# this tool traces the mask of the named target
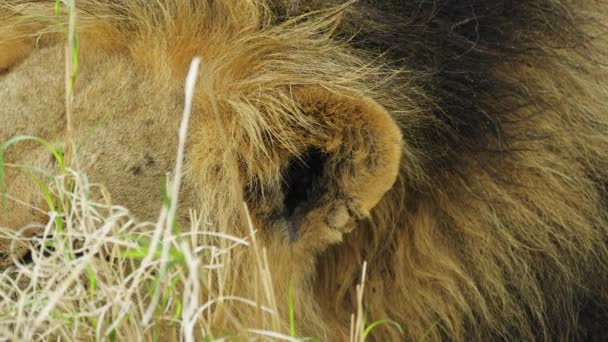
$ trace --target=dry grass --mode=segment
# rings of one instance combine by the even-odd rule
[[[53,340],[108,340],[112,341],[171,340],[195,341],[202,340],[253,339],[298,341],[308,339],[296,337],[297,315],[290,306],[290,331],[281,331],[272,282],[265,250],[258,245],[246,205],[243,210],[249,229],[249,236],[230,236],[201,221],[200,215],[191,210],[191,227],[179,227],[175,221],[189,117],[200,59],[194,58],[185,86],[185,103],[173,179],[167,182],[164,204],[156,223],[138,223],[131,218],[127,209],[113,204],[102,186],[89,183],[87,177],[78,170],[78,156],[72,140],[71,122],[74,81],[78,73],[78,53],[75,0],[66,0],[56,6],[66,6],[69,17],[66,48],[66,148],[62,151],[34,137],[16,137],[2,145],[2,151],[23,140],[36,140],[49,148],[62,167],[62,173],[48,182],[38,182],[51,210],[47,225],[26,227],[19,231],[0,228],[0,237],[12,240],[11,249],[30,249],[27,257],[19,260],[13,256],[13,266],[0,273],[0,340],[44,341]],[[223,283],[231,266],[232,254],[253,247],[257,266],[256,298],[242,298],[227,292]],[[366,328],[362,304],[363,288],[362,283],[358,289],[358,311],[352,315],[351,341],[363,341],[372,328],[386,321],[374,322]],[[233,301],[256,307],[257,326],[242,326],[231,313]],[[218,316],[227,317],[238,330],[225,332],[214,327]],[[102,197],[108,200],[99,203],[90,199]],[[2,164],[0,159],[1,168],[19,166]]]
[[[221,302],[238,301],[255,305],[256,298],[238,298],[226,293],[205,293],[206,302],[200,302],[202,292],[221,287],[210,283],[222,279],[221,273],[230,267],[229,256],[232,250],[251,246],[248,238],[232,237],[199,228],[205,225],[195,219],[189,229],[175,229],[170,218],[174,206],[170,204],[164,207],[156,224],[137,224],[130,219],[126,209],[106,203],[91,203],[89,192],[99,188],[90,186],[84,176],[70,170],[68,174],[57,178],[53,191],[68,210],[61,212],[53,212],[42,236],[27,238],[18,233],[10,236],[7,230],[2,234],[13,239],[15,245],[24,244],[31,246],[31,263],[13,259],[16,266],[0,274],[0,335],[7,340],[55,340],[59,338],[71,340],[145,340],[171,336],[189,341],[197,340],[201,336],[210,336],[214,314],[221,306]],[[62,186],[73,182],[74,189],[69,191]],[[216,241],[219,236],[221,244],[206,243],[207,239]],[[242,330],[233,335],[242,335]]]

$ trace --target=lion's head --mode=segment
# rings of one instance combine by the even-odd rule
[[[441,0],[435,9],[422,1],[345,4],[334,3],[224,0],[226,1],[78,1],[79,69],[74,88],[72,133],[81,170],[108,190],[113,202],[126,206],[138,220],[154,220],[162,204],[161,180],[173,171],[185,78],[192,56],[202,57],[186,147],[178,222],[188,223],[190,207],[199,212],[205,222],[221,231],[246,236],[244,223],[249,213],[262,245],[267,248],[278,300],[285,301],[289,287],[296,287],[305,333],[335,340],[349,335],[349,313],[355,309],[357,274],[363,260],[370,262],[367,305],[371,317],[390,318],[402,324],[409,339],[521,338],[580,337],[576,321],[579,310],[599,291],[585,282],[605,282],[607,222],[605,213],[608,155],[608,118],[603,111],[605,90],[593,82],[608,79],[593,60],[603,55],[591,51],[592,59],[579,53],[579,49],[553,49],[552,45],[581,39],[592,30],[579,24],[586,9],[567,2],[574,16],[551,0],[528,1],[520,8],[493,1],[470,1],[470,9]],[[52,22],[54,3],[3,1],[0,14],[0,142],[22,134],[60,143],[64,137],[64,77],[65,39],[60,24]],[[47,218],[44,195],[28,173],[18,168],[6,168],[8,207],[0,213],[0,224],[16,229]],[[59,167],[44,149],[28,142],[8,147],[4,156],[6,164],[27,164],[54,173]],[[241,257],[231,287],[246,295],[253,260]],[[563,31],[539,20],[552,18],[564,24]],[[398,336],[396,330],[377,330],[377,337]],[[607,45],[603,40],[592,47],[599,50]]]

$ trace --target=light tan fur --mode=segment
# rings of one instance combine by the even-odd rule
[[[499,336],[551,339],[551,324],[563,324],[562,339],[573,336],[582,301],[597,298],[606,290],[607,237],[606,192],[597,184],[608,184],[608,93],[606,68],[589,60],[605,62],[606,40],[594,40],[591,59],[564,48],[555,59],[528,57],[523,64],[499,66],[498,72],[506,78],[518,74],[534,92],[546,92],[546,108],[526,107],[510,114],[503,130],[552,138],[524,141],[506,156],[490,160],[462,156],[462,177],[452,178],[440,169],[429,169],[425,161],[434,158],[411,147],[417,128],[433,120],[424,106],[431,100],[414,85],[396,90],[393,79],[408,80],[408,72],[391,70],[333,38],[332,33],[341,20],[335,10],[323,11],[277,24],[270,14],[271,4],[238,0],[153,2],[79,0],[81,59],[74,108],[74,138],[78,145],[79,164],[92,181],[106,186],[115,203],[127,206],[139,220],[153,220],[161,205],[161,178],[172,169],[181,110],[183,80],[191,57],[199,54],[203,61],[188,141],[180,218],[185,223],[189,206],[200,211],[213,228],[241,236],[248,235],[240,214],[240,198],[231,192],[235,180],[230,177],[229,160],[237,161],[239,179],[263,245],[267,248],[279,308],[285,311],[288,289],[294,287],[299,333],[327,340],[344,340],[348,334],[351,314],[355,309],[355,285],[364,259],[370,269],[365,304],[370,320],[389,318],[403,325],[407,339],[482,339]],[[0,124],[0,142],[22,133],[61,143],[64,132],[64,50],[59,27],[40,18],[52,18],[53,3],[2,1],[6,13],[0,23]],[[325,157],[320,189],[313,201],[276,220],[284,204],[284,175],[290,164],[313,150]],[[0,224],[17,229],[45,217],[23,203],[44,207],[42,196],[28,173],[7,167],[8,211],[0,211]],[[8,164],[32,164],[51,173],[58,171],[50,156],[31,142],[11,146],[5,157]],[[255,279],[253,257],[236,254],[229,291],[247,296]],[[403,339],[394,329],[380,328],[374,332],[377,340]],[[218,128],[211,101],[218,103],[222,129]],[[239,319],[246,323],[252,312],[243,307]],[[571,66],[593,71],[594,78],[584,76]],[[500,146],[501,142],[490,139],[488,149]],[[89,135],[101,121],[102,127]]]

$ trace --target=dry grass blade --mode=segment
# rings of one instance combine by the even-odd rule
[[[350,342],[363,342],[365,339],[364,332],[365,324],[365,320],[363,308],[363,301],[364,289],[366,278],[367,264],[368,263],[364,262],[362,268],[361,282],[357,286],[356,290],[357,300],[357,310],[356,314],[352,317],[351,322],[351,333]]]
[[[162,208],[167,211],[166,216],[166,221],[164,225],[164,235],[162,247],[160,277],[164,277],[166,270],[170,245],[173,239],[171,235],[175,222],[178,203],[179,192],[183,170],[184,154],[189,122],[192,109],[193,96],[199,68],[201,61],[200,57],[195,57],[192,62],[185,82],[185,104],[182,119],[179,130],[177,155],[176,164],[174,172],[174,178],[171,184],[170,202],[168,208]],[[154,312],[156,306],[160,298],[160,288],[156,287],[151,302],[146,311],[143,322],[145,324],[149,324]],[[155,251],[156,241],[150,250],[149,255]]]
[[[73,136],[73,113],[74,91],[74,85],[78,70],[78,44],[76,28],[77,19],[76,0],[67,0],[66,4],[68,11],[68,30],[67,41],[65,49],[65,100],[66,118],[65,141],[65,156],[68,166],[73,162],[73,151],[74,147]]]

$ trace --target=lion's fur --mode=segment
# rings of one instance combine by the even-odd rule
[[[247,200],[270,260],[278,301],[285,303],[289,287],[294,286],[300,333],[335,341],[348,335],[350,314],[356,308],[355,286],[363,260],[369,263],[365,308],[370,319],[391,318],[404,326],[407,339],[575,339],[600,337],[587,328],[587,312],[598,313],[606,303],[608,252],[608,89],[606,23],[608,7],[599,1],[526,0],[518,3],[485,0],[449,1],[364,1],[343,5],[338,1],[208,1],[78,0],[82,61],[75,102],[75,139],[83,139],[108,113],[112,119],[80,151],[83,167],[93,180],[104,184],[118,203],[127,205],[139,219],[152,219],[160,205],[159,179],[171,169],[183,79],[192,55],[202,55],[203,65],[188,150],[181,207],[196,207],[214,227],[241,235],[240,198]],[[62,34],[46,19],[53,16],[53,2],[7,0],[0,2],[0,103],[0,141],[22,133],[60,142],[63,130]],[[234,292],[247,294],[254,279],[252,257],[235,255],[234,278],[227,279]],[[7,160],[54,169],[48,157],[28,143],[8,149]],[[8,194],[30,203],[42,203],[28,177],[9,170]],[[0,223],[18,228],[36,217],[13,201],[0,216]],[[303,167],[297,158],[323,169],[310,171],[324,182],[307,184],[297,176]],[[373,333],[378,340],[399,339],[396,331],[380,328]],[[238,168],[242,194],[235,191],[230,166]],[[284,183],[313,188],[302,194]],[[295,192],[293,207],[287,199]]]

